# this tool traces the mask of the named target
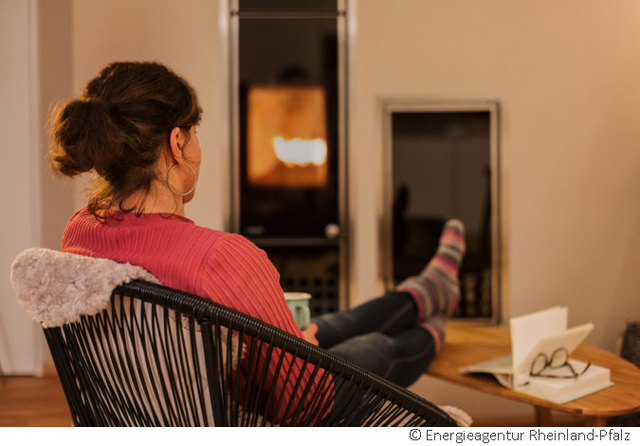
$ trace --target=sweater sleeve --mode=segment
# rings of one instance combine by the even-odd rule
[[[209,260],[209,266],[204,275],[202,284],[203,294],[224,305],[261,320],[303,339],[302,331],[297,326],[287,305],[279,281],[279,274],[264,252],[244,237],[231,233],[217,248],[215,254]],[[275,354],[269,365],[268,380],[268,389],[275,383],[277,396],[284,391],[287,401],[293,398],[294,408],[300,402],[302,391],[311,379],[310,367],[304,367],[303,360],[292,361],[291,355],[286,355],[278,376],[276,376],[277,363]],[[287,403],[280,407],[277,419],[281,423]],[[294,392],[296,382],[302,373],[302,377],[298,390]],[[315,383],[321,382],[322,372],[315,377]],[[266,358],[266,347],[261,351],[262,361]],[[315,392],[317,384],[313,384],[310,396]],[[293,373],[287,375],[289,368]],[[273,406],[269,411],[274,412]]]
[[[236,234],[228,234],[225,239],[217,248],[214,255],[210,256],[208,260],[209,264],[202,279],[203,294],[224,305],[235,309],[243,313],[257,318],[303,339],[302,332],[297,326],[286,303],[282,289],[279,283],[279,274],[264,252],[244,237]]]

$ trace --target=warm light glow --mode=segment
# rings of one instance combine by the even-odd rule
[[[311,140],[307,140],[299,138],[295,138],[291,140],[286,140],[282,137],[278,136],[273,139],[273,144],[276,156],[287,165],[306,166],[312,164],[317,166],[321,166],[326,162],[327,152],[327,146],[325,141],[319,138]]]
[[[247,180],[253,185],[264,187],[295,188],[316,188],[326,186],[328,179],[329,150],[326,121],[327,117],[324,88],[320,85],[302,85],[256,84],[249,89],[247,97]]]

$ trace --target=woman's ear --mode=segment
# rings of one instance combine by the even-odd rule
[[[176,127],[171,130],[169,141],[170,149],[171,154],[174,159],[176,163],[181,165],[184,161],[182,150],[184,146],[184,136],[182,130],[178,127]]]

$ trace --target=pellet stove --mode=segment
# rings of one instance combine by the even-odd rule
[[[232,230],[246,236],[264,250],[281,273],[281,283],[285,291],[303,291],[312,293],[311,310],[314,315],[346,308],[347,299],[348,241],[345,162],[346,158],[345,112],[346,108],[345,11],[344,1],[328,0],[236,0],[231,2],[231,77],[232,83],[233,195]]]

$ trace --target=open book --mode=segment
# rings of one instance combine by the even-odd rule
[[[460,368],[462,373],[491,373],[504,386],[521,393],[562,404],[613,385],[610,379],[610,370],[593,364],[581,376],[563,379],[540,376],[530,376],[531,367],[537,356],[543,352],[549,359],[558,348],[565,348],[569,355],[586,337],[594,327],[591,322],[567,330],[568,311],[566,307],[553,307],[548,309],[510,319],[512,355]],[[568,366],[549,371],[554,375],[574,376]],[[583,371],[588,364],[570,358],[568,361],[576,371]]]

